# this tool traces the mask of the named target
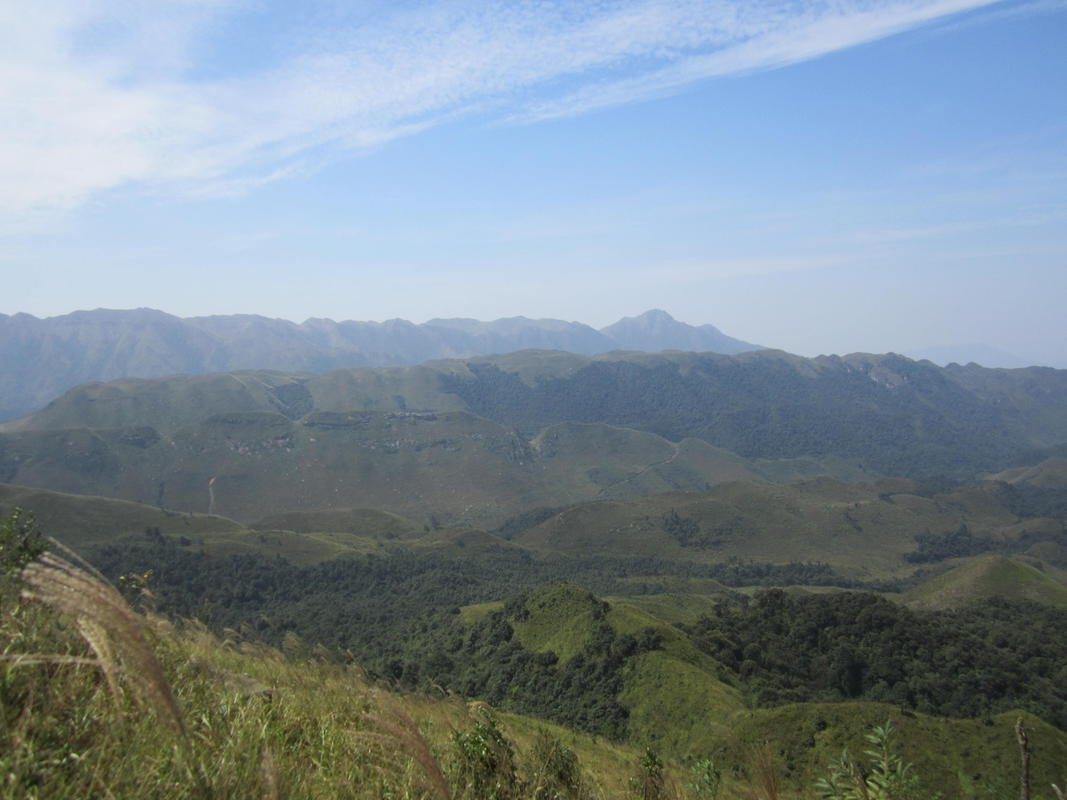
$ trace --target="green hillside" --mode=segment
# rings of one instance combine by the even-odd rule
[[[545,351],[525,351],[501,356],[434,362],[415,367],[345,369],[323,374],[253,371],[88,384],[73,389],[36,414],[0,426],[0,482],[110,497],[184,511],[220,514],[245,522],[281,513],[364,507],[391,512],[427,526],[463,524],[493,530],[523,515],[595,500],[624,500],[675,491],[698,492],[730,482],[758,480],[788,482],[825,476],[869,483],[888,475],[972,477],[976,472],[1003,469],[1067,440],[1067,425],[1057,428],[1060,373],[1020,371],[1020,384],[1004,395],[1014,376],[997,374],[997,391],[958,381],[952,372],[893,355],[806,359],[771,350],[730,356],[675,352],[660,354],[625,353],[592,357]],[[875,520],[848,522],[805,509],[792,535],[788,513],[767,521],[785,559],[806,558],[805,549],[825,550],[835,536],[844,551],[854,550],[847,528],[881,523]],[[1067,507],[1067,489],[1049,484],[1062,470],[1049,463],[1038,480],[1001,472],[1016,495],[1008,510],[1018,517],[1057,516]],[[753,513],[727,500],[729,520],[708,509],[700,513],[730,556],[762,558],[730,543],[732,529],[746,533]],[[619,538],[628,552],[662,550],[661,543],[640,544],[623,530]],[[904,515],[883,509],[891,527],[902,527]],[[938,519],[919,534],[940,535]]]
[[[173,538],[201,538],[245,533],[244,527],[230,519],[213,515],[178,513],[130,502],[99,497],[71,494],[0,484],[0,519],[7,517],[17,508],[33,513],[41,530],[71,547],[81,549],[113,542],[130,535],[139,535],[150,529]]]
[[[1003,481],[1013,484],[1025,484],[1039,488],[1052,489],[1067,489],[1067,459],[1056,457],[1051,457],[1035,465],[1031,465],[1015,467],[992,476],[992,479]]]
[[[606,620],[617,632],[656,642],[656,647],[637,656],[625,679],[619,700],[629,711],[628,733],[631,740],[667,753],[694,757],[708,751],[715,735],[722,735],[728,727],[723,721],[744,706],[742,693],[737,686],[724,680],[729,675],[723,665],[697,648],[689,637],[657,616],[628,604],[612,604]]]
[[[310,413],[467,411],[520,431],[525,439],[559,423],[601,423],[643,431],[674,441],[695,438],[750,459],[823,459],[861,474],[973,476],[976,472],[1003,470],[1040,449],[1067,443],[1067,372],[1047,369],[988,370],[978,367],[945,369],[892,354],[805,359],[779,351],[763,350],[728,356],[706,353],[616,353],[590,357],[550,351],[524,351],[507,355],[432,362],[416,367],[343,369],[320,375],[257,371],[85,384],[71,390],[31,416],[0,425],[2,433],[86,428],[100,431],[133,427],[151,428],[164,438],[216,414],[269,412],[300,420]]]
[[[894,475],[971,474],[983,464],[1005,464],[1034,448],[1067,441],[1067,414],[1063,413],[1062,371],[1052,370],[1038,374],[1020,370],[1004,378],[1018,402],[1001,402],[1003,395],[991,395],[956,380],[954,375],[928,362],[915,362],[900,356],[858,354],[805,359],[769,349],[731,356],[692,353],[628,354],[590,359],[583,367],[532,381],[515,366],[523,354],[512,355],[507,362],[491,357],[466,361],[473,380],[460,373],[444,378],[445,389],[462,398],[473,413],[511,424],[528,433],[559,421],[601,422],[654,432],[672,440],[695,437],[749,458],[838,457],[861,463],[871,471]]]
[[[548,586],[526,598],[520,609],[507,615],[516,639],[525,648],[536,653],[554,652],[561,662],[567,662],[587,645],[592,635],[593,621],[603,616],[604,610],[600,601],[589,592],[571,584],[561,583]]]
[[[909,558],[925,539],[935,561],[934,545],[947,540],[964,525],[971,548],[1021,547],[1027,536],[1046,536],[1059,542],[1063,531],[1061,520],[1020,520],[1011,509],[1011,498],[998,484],[985,484],[927,496],[895,491],[892,484],[849,484],[824,478],[788,485],[751,481],[725,483],[702,493],[664,493],[637,499],[601,501],[571,507],[522,532],[514,541],[531,548],[551,552],[645,556],[702,561],[754,560],[758,562],[823,561],[860,578],[905,573],[915,569]]]
[[[212,415],[163,437],[151,428],[39,430],[0,434],[0,481],[61,491],[113,497],[183,511],[221,514],[246,522],[280,514],[360,507],[380,509],[425,524],[467,524],[491,529],[522,513],[541,508],[556,508],[600,497],[631,497],[671,490],[702,490],[721,481],[760,474],[738,457],[692,439],[676,444],[652,434],[597,424],[553,426],[529,443],[508,427],[462,412],[312,412],[296,421],[279,412],[247,411]]]
[[[604,598],[616,608],[632,607],[670,625],[693,624],[702,617],[715,613],[715,603],[735,591],[716,581],[706,580],[688,580],[672,578],[662,580],[664,587],[676,590],[669,593],[638,594]],[[682,588],[690,590],[683,593]]]
[[[354,509],[331,509],[315,511],[281,513],[263,518],[253,523],[249,527],[256,530],[282,530],[300,533],[345,533],[393,539],[408,539],[423,535],[423,528],[415,523],[397,515],[369,508]]]
[[[575,355],[556,351],[527,351],[396,368],[350,368],[327,373],[254,371],[82,384],[30,417],[0,425],[0,651],[26,654],[0,671],[0,770],[15,796],[84,796],[123,793],[136,783],[119,752],[172,788],[191,775],[206,788],[198,796],[270,796],[268,774],[291,796],[365,796],[472,800],[490,785],[496,800],[631,797],[663,758],[665,787],[655,800],[688,800],[687,771],[698,763],[721,771],[724,798],[812,797],[813,782],[846,747],[860,758],[873,726],[892,720],[898,750],[923,780],[917,796],[990,798],[1016,794],[1018,754],[1012,726],[1021,714],[1031,732],[1039,789],[1067,777],[1067,462],[1067,371],[945,368],[889,354],[806,359],[780,352]],[[9,515],[17,508],[35,513],[39,530],[81,550],[131,597],[163,616],[136,622],[107,588],[38,594],[65,598],[93,648],[102,625],[81,606],[103,596],[129,631],[147,624],[187,718],[190,742],[162,746],[139,711],[137,675],[150,674],[129,650],[87,652],[41,605],[19,599],[19,537],[33,533]],[[66,658],[39,666],[25,646]],[[121,678],[120,715],[104,708]],[[571,783],[542,783],[548,764]],[[422,727],[396,722],[398,705]],[[148,573],[148,595],[132,588]],[[97,676],[112,651],[119,661]]]
[[[49,508],[57,525],[98,503],[98,527],[110,512],[115,520],[187,519],[195,534],[138,531],[109,545],[97,540],[99,563],[109,575],[156,569],[151,585],[161,611],[200,615],[230,642],[213,652],[203,629],[193,626],[195,646],[178,639],[170,652],[197,652],[192,674],[226,687],[264,687],[303,697],[292,682],[294,670],[261,646],[240,646],[241,639],[265,637],[305,663],[309,681],[325,682],[325,691],[342,691],[340,673],[445,698],[441,707],[412,693],[399,702],[436,720],[446,742],[450,725],[467,728],[454,697],[485,701],[499,709],[517,748],[533,747],[539,723],[576,749],[594,773],[603,765],[626,774],[598,778],[623,792],[637,754],[649,747],[663,758],[682,791],[684,765],[713,758],[730,792],[747,793],[773,777],[784,796],[804,796],[844,745],[858,754],[871,727],[892,718],[900,751],[922,777],[927,796],[995,796],[1015,781],[1014,721],[1022,707],[1035,744],[1035,778],[1046,781],[1067,773],[1067,737],[1050,725],[1067,723],[1063,664],[1067,662],[1067,620],[1061,606],[1018,606],[1045,575],[1009,558],[984,558],[992,567],[970,582],[998,601],[978,597],[957,610],[911,609],[867,593],[795,594],[771,589],[746,597],[708,578],[687,574],[640,574],[637,570],[693,563],[610,557],[537,557],[520,545],[472,528],[424,530],[395,516],[361,509],[269,518],[250,530],[223,518],[178,515],[126,503],[4,487],[5,502]],[[993,486],[951,491],[930,501],[954,512],[996,516],[984,493],[999,491]],[[872,488],[820,482],[790,488],[806,493],[802,502],[862,502]],[[570,573],[613,589],[610,601],[573,582],[549,581],[552,573]],[[327,680],[323,664],[356,659],[370,673],[342,668]],[[196,709],[209,688],[200,682],[185,696]],[[219,752],[229,746],[214,733],[208,737]],[[723,489],[738,504],[743,497],[732,484]],[[228,663],[217,676],[202,665]],[[282,523],[302,531],[275,529]]]
[[[640,710],[645,698],[634,698],[634,715],[652,725],[646,738],[664,747],[659,752],[582,733],[527,716],[501,711],[451,695],[395,692],[337,654],[290,637],[282,653],[230,631],[224,641],[195,623],[176,624],[132,613],[117,594],[107,594],[113,613],[107,613],[102,600],[74,599],[82,614],[100,627],[90,644],[44,602],[17,605],[0,620],[0,649],[23,660],[0,684],[5,794],[12,797],[328,797],[554,798],[617,800],[632,797],[657,762],[658,796],[689,800],[708,797],[693,785],[692,761],[668,757],[674,721],[660,702],[654,718]],[[814,779],[829,775],[831,762],[845,747],[861,760],[872,727],[890,721],[894,729],[889,748],[912,766],[918,797],[1007,797],[1019,790],[1015,719],[1023,720],[1031,743],[1034,796],[1067,773],[1067,735],[1027,713],[1014,711],[980,719],[943,719],[874,703],[803,704],[756,710],[730,707],[727,696],[710,703],[718,713],[704,719],[696,753],[720,778],[721,797],[811,797]],[[669,644],[632,672],[626,693],[650,692],[662,699],[689,687],[671,661],[686,658]],[[25,579],[41,597],[71,573],[39,568]],[[562,589],[562,602],[583,603],[578,595]],[[56,609],[68,609],[67,600],[49,599]],[[612,625],[645,622],[623,616]],[[700,698],[686,713],[704,712]]]
[[[445,365],[438,367],[363,368],[320,374],[255,370],[197,375],[178,375],[148,379],[127,378],[101,383],[87,383],[71,389],[34,414],[0,425],[0,432],[86,428],[102,430],[148,426],[163,436],[199,423],[202,419],[220,414],[270,412],[297,419],[315,411],[328,412],[368,411],[395,412],[410,410],[456,411],[465,409],[461,400],[438,390],[440,377],[462,367]]]
[[[931,579],[905,593],[901,599],[908,607],[936,610],[957,608],[976,601],[993,597],[1014,601],[1027,601],[1067,609],[1067,587],[1040,570],[1015,558],[999,556],[974,557],[947,572]]]
[[[581,710],[593,707],[617,720],[614,734],[677,757],[727,753],[741,763],[745,750],[733,746],[742,731],[769,730],[791,718],[789,725],[768,738],[782,740],[783,752],[806,741],[800,752],[788,753],[788,762],[803,756],[810,764],[797,775],[810,777],[812,766],[825,760],[841,740],[828,738],[819,749],[807,737],[826,728],[825,718],[854,733],[911,707],[957,718],[995,713],[1018,704],[1041,708],[1044,719],[1067,720],[1057,681],[1061,643],[1047,639],[1063,628],[1062,614],[1050,608],[1013,622],[1009,605],[974,608],[953,617],[920,614],[868,595],[795,596],[766,591],[749,603],[708,604],[698,624],[674,624],[627,598],[605,603],[577,586],[556,583],[507,603],[472,607],[460,614],[466,644],[449,648],[451,667],[434,675],[434,682],[478,692],[487,700],[530,713],[546,713],[570,724],[601,731]],[[478,675],[494,664],[510,673],[510,689]],[[560,686],[571,686],[583,674],[585,690],[559,706]],[[966,760],[979,724],[974,724],[953,757]],[[930,665],[956,661],[953,677],[930,672]],[[920,715],[931,729],[964,724]],[[961,781],[974,780],[970,761],[957,769]],[[420,652],[434,662],[433,647],[422,646]],[[896,707],[871,702],[896,697]]]
[[[876,703],[803,704],[743,712],[731,721],[730,732],[713,745],[713,757],[748,782],[758,783],[775,780],[783,792],[799,792],[808,797],[813,779],[826,774],[826,765],[846,748],[857,760],[869,759],[862,753],[871,746],[864,736],[875,726],[891,721],[895,749],[921,778],[921,796],[955,798],[1017,797],[1019,789],[1019,753],[1015,733],[1016,719],[1023,717],[1034,750],[1032,754],[1034,797],[1052,797],[1046,789],[1052,782],[1061,785],[1067,770],[1067,734],[1025,712],[1012,711],[981,719],[950,719],[902,711],[894,706]]]
[[[469,639],[485,642],[487,635],[501,639],[494,649],[483,651],[478,660],[501,660],[510,640],[534,656],[532,665],[512,677],[512,690],[499,697],[490,685],[487,699],[536,713],[538,708],[571,723],[621,735],[628,741],[652,747],[670,756],[692,756],[705,750],[716,732],[722,732],[722,725],[713,721],[728,717],[743,707],[739,690],[720,679],[724,667],[694,646],[688,636],[672,625],[628,603],[605,603],[586,591],[568,583],[555,583],[537,590],[487,615],[466,615],[475,625]],[[566,706],[559,705],[559,685],[580,680],[585,689],[571,696]],[[599,721],[583,714],[584,707],[615,720],[613,728],[601,727]],[[546,670],[547,683],[537,677],[539,670]]]
[[[256,520],[247,528],[232,518],[101,498],[0,484],[0,510],[22,507],[36,512],[49,533],[77,546],[103,544],[152,529],[218,552],[279,555],[302,564],[399,547],[456,549],[480,541],[479,547],[500,548],[502,540],[465,527],[467,534],[430,535],[457,522],[499,522],[507,513],[585,492],[596,495],[596,483],[576,481],[592,445],[573,457],[542,441],[543,454],[486,421],[466,415],[381,419],[372,415],[332,422],[336,429],[297,429],[277,416],[233,416],[211,423],[200,437],[167,448],[187,457],[173,482],[200,496],[199,505]],[[507,524],[511,543],[548,564],[554,559],[650,560],[646,565],[617,578],[623,594],[716,594],[721,587],[699,585],[699,580],[726,580],[734,586],[757,582],[758,565],[812,564],[841,580],[908,579],[918,569],[928,570],[948,559],[981,555],[1025,555],[1046,565],[1049,575],[1060,581],[1067,569],[1067,535],[1062,517],[1020,517],[1018,486],[991,482],[920,495],[910,482],[849,483],[823,478],[787,485],[756,481],[725,482],[707,491],[671,492],[567,504],[563,510],[513,517]],[[581,425],[586,444],[599,441],[625,470],[637,469],[629,431]],[[365,501],[392,500],[395,509],[330,507],[353,495]],[[393,446],[382,458],[389,471],[358,461],[359,450]],[[683,449],[653,438],[648,456],[684,459]],[[710,571],[690,575],[690,583],[681,586],[681,565],[707,565]],[[461,495],[447,475],[480,476]],[[291,503],[318,504],[318,510],[265,513]],[[274,488],[270,502],[256,502],[259,483]],[[541,490],[511,484],[517,471]],[[129,484],[146,483],[145,474],[121,474]],[[813,582],[795,573],[781,582]],[[640,485],[663,463],[654,461]],[[277,472],[285,465],[303,477]],[[305,459],[297,460],[294,453],[306,447]],[[647,434],[635,434],[644,445]]]
[[[206,417],[218,414],[259,411],[280,413],[296,418],[312,410],[304,384],[311,375],[258,370],[253,371],[199,375],[178,375],[149,379],[128,378],[83,384],[65,393],[31,416],[1,424],[0,431],[8,432],[76,429],[112,430],[150,427],[158,436],[195,424]]]
[[[293,564],[313,564],[337,558],[373,553],[385,554],[396,540],[409,540],[426,535],[422,527],[391,514],[363,509],[343,510],[281,515],[263,520],[250,527],[217,515],[185,513],[119,500],[0,484],[0,519],[18,508],[33,514],[41,531],[69,547],[90,552],[126,541],[175,543],[190,551],[203,552],[213,556],[248,555],[265,558],[280,557]]]

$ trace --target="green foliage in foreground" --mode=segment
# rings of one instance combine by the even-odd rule
[[[735,719],[735,731],[688,771],[650,749],[639,752],[449,697],[401,696],[380,689],[360,668],[292,639],[286,655],[231,634],[221,641],[197,624],[176,625],[134,614],[114,590],[67,563],[47,556],[30,564],[23,581],[37,601],[22,601],[0,621],[0,798],[27,798],[332,798],[336,797],[459,800],[602,800],[629,797],[681,800],[692,798],[811,798],[816,774],[845,787],[849,776],[908,775],[894,751],[881,747],[872,771],[844,761],[830,762],[827,749],[854,740],[856,725],[868,726],[870,714],[886,714],[885,707],[853,708],[811,736],[809,768],[798,770],[795,746],[782,737],[803,736],[812,716],[805,707]],[[962,733],[960,725],[929,717],[908,722],[911,747],[922,746],[925,757],[915,777],[926,798],[956,778],[943,776],[927,787],[925,776],[945,769],[930,755],[967,745],[967,756],[1007,774],[1002,747]],[[1049,763],[1062,770],[1066,760],[1049,758],[1048,742],[1064,749],[1065,737],[1035,721],[1035,786],[1048,786]],[[839,706],[812,708],[814,714],[831,716]],[[952,796],[997,797],[984,789]],[[76,595],[61,591],[77,584],[86,591]],[[137,670],[159,675],[147,683]]]
[[[47,550],[49,546],[37,527],[34,516],[16,508],[13,513],[0,519],[0,612],[5,612],[16,598],[20,588],[19,573],[27,564]]]
[[[46,550],[48,545],[37,528],[33,514],[26,514],[20,509],[16,509],[11,515],[0,520],[0,575],[10,575],[18,572],[27,564]]]
[[[855,760],[846,749],[841,756],[832,760],[828,775],[817,780],[815,785],[820,797],[827,800],[917,800],[921,797],[918,778],[912,771],[912,765],[891,749],[890,739],[893,733],[892,723],[887,721],[884,725],[878,725],[865,737],[871,747],[863,752],[870,760],[866,768]]]
[[[580,800],[615,796],[637,754],[612,746],[598,747],[586,738],[556,734],[521,719],[504,721],[484,705],[469,707],[457,697],[441,700],[393,695],[376,687],[359,667],[322,655],[291,658],[264,646],[232,639],[220,640],[195,623],[178,628],[159,619],[141,619],[142,645],[131,644],[129,628],[107,622],[83,641],[84,621],[63,618],[39,603],[24,601],[0,622],[0,798],[116,798],[431,798],[480,800],[528,797]],[[137,646],[149,648],[139,655],[160,666],[180,710],[179,725],[167,724],[171,711],[155,697],[139,690],[131,665],[117,653]],[[579,761],[578,751],[608,778],[591,778]]]
[[[504,600],[554,578],[568,578],[600,593],[632,593],[635,578],[653,590],[666,580],[653,571],[681,566],[647,559],[539,561],[508,545],[439,549],[423,553],[399,550],[387,557],[360,557],[301,567],[282,561],[250,556],[211,557],[181,547],[166,537],[143,537],[99,552],[105,573],[114,576],[151,570],[162,611],[203,618],[213,627],[249,630],[277,645],[290,633],[333,649],[348,650],[374,673],[406,689],[430,689],[433,685],[590,732],[644,742],[658,723],[634,725],[629,712],[649,694],[627,675],[673,687],[682,685],[681,665],[666,661],[653,642],[640,643],[641,628],[615,631],[591,618],[577,625],[568,610],[551,618],[558,631],[574,629],[565,641],[551,642],[500,612],[466,624],[457,609],[475,601]],[[858,700],[881,701],[929,713],[971,717],[1022,707],[1064,728],[1067,722],[1067,612],[1023,603],[983,602],[954,612],[911,611],[869,594],[848,593],[795,598],[773,590],[748,604],[720,603],[703,621],[686,629],[694,644],[724,668],[716,677],[736,686],[753,708],[793,702]],[[671,702],[681,709],[692,708],[692,698],[673,691]]]

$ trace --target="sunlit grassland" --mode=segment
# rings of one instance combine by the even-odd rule
[[[9,798],[165,797],[170,798],[522,798],[587,800],[630,797],[654,800],[708,797],[760,799],[815,797],[814,783],[846,746],[859,755],[864,732],[889,720],[899,733],[899,751],[920,777],[925,797],[1011,797],[1018,783],[1014,721],[1021,717],[1032,736],[1034,798],[1051,797],[1050,786],[1067,774],[1067,735],[1027,713],[1014,711],[982,719],[947,719],[868,702],[809,703],[754,709],[740,689],[715,677],[719,663],[695,648],[680,632],[633,605],[605,603],[577,587],[557,583],[532,596],[525,605],[526,639],[567,650],[567,635],[581,637],[580,625],[553,637],[550,621],[567,615],[598,620],[618,633],[658,638],[658,646],[635,657],[619,698],[630,710],[627,742],[609,741],[527,717],[504,713],[440,690],[427,694],[401,694],[373,679],[350,658],[288,634],[279,651],[228,629],[214,634],[200,624],[134,612],[117,590],[89,571],[47,552],[31,562],[19,578],[9,571],[0,581],[0,795]],[[718,795],[700,794],[689,786],[696,763],[713,764],[723,777]],[[152,602],[135,580],[125,582],[127,595],[147,608]],[[694,753],[686,762],[661,761],[655,754]]]
[[[145,648],[137,656],[158,665],[178,709],[177,720],[157,693],[142,691],[122,654],[139,646],[119,624],[97,636],[91,646],[76,632],[90,617],[110,626],[110,609],[60,614],[41,603],[19,598],[8,576],[4,586],[0,624],[0,768],[2,796],[12,798],[97,797],[237,798],[430,797],[622,797],[641,755],[632,748],[517,715],[503,714],[452,695],[394,694],[376,683],[357,665],[291,635],[280,652],[227,630],[220,638],[196,622],[174,623],[153,615],[135,615]],[[498,729],[510,756],[460,746],[464,733]],[[575,759],[569,787],[554,787],[550,752],[572,753]],[[481,782],[499,777],[509,789],[493,796]],[[92,603],[92,599],[66,598],[75,603]]]

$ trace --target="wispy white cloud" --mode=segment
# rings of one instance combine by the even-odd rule
[[[389,11],[371,5],[363,16],[341,18],[326,12],[275,57],[228,75],[224,68],[201,69],[210,44],[229,29],[225,47],[260,47],[264,42],[234,40],[232,20],[270,11],[246,0],[51,0],[47,3],[8,4],[0,13],[0,214],[10,218],[36,210],[77,206],[98,192],[132,184],[196,193],[241,191],[317,166],[340,150],[371,148],[468,114],[523,121],[564,116],[680,90],[698,80],[791,64],[920,26],[956,13],[992,4],[995,0],[593,0],[541,4],[440,0]]]
[[[848,3],[826,5],[792,14],[768,16],[751,36],[738,29],[727,45],[713,51],[686,55],[665,66],[634,77],[595,83],[560,98],[555,98],[532,108],[516,118],[529,121],[580,114],[596,109],[671,93],[697,81],[787,66],[886,37],[953,14],[990,5],[986,0],[940,0],[933,2],[919,2],[868,4]]]

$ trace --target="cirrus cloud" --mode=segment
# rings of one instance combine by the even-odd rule
[[[239,22],[272,14],[272,9],[231,0],[133,0],[120,6],[101,0],[59,0],[0,9],[0,218],[12,218],[37,210],[75,207],[99,192],[130,185],[186,193],[242,191],[320,165],[341,152],[368,149],[472,113],[493,120],[526,122],[581,113],[682,90],[696,81],[787,65],[874,40],[991,4],[995,0],[762,0],[624,0],[538,4],[445,0],[383,10],[370,6],[359,18],[309,14],[298,35],[281,31],[241,34]],[[257,48],[266,54],[257,64],[237,64],[225,49]]]

